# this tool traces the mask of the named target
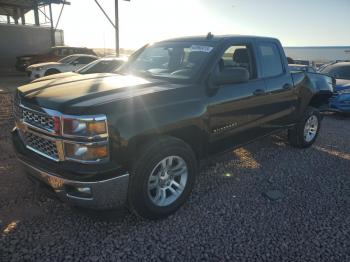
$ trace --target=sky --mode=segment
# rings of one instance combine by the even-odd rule
[[[209,31],[215,35],[224,34],[242,34],[278,37],[284,46],[350,46],[349,24],[350,0],[135,0],[127,1],[119,0],[120,47],[124,48],[135,49],[147,43],[174,37],[193,35],[206,35]],[[114,29],[99,9],[93,0],[69,0],[72,4],[65,7],[58,28],[63,29],[65,37],[65,44],[73,46],[84,46],[96,48],[114,48],[115,42]],[[114,0],[98,0],[113,20],[114,17]],[[53,11],[56,20],[61,7],[56,5]]]

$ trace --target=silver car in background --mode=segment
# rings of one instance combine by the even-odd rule
[[[46,76],[33,80],[32,82],[37,82],[41,81],[58,79],[62,78],[71,77],[75,76],[88,74],[103,73],[112,73],[116,70],[127,61],[127,57],[104,57],[106,58],[101,58],[90,63],[79,69],[75,71],[55,74]]]
[[[60,73],[65,72],[75,71],[80,69],[86,65],[98,59],[98,56],[80,54],[76,54],[65,57],[57,62],[48,62],[30,65],[26,70],[28,76],[32,80],[46,76]]]

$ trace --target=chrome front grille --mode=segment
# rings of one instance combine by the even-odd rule
[[[59,156],[57,146],[55,141],[47,139],[30,132],[25,132],[23,135],[27,147],[32,150],[41,155],[49,158],[53,160],[57,161],[59,160]]]
[[[54,132],[54,118],[45,114],[44,114],[24,108],[21,108],[21,115],[24,122],[36,127],[43,129],[47,131]]]
[[[54,133],[55,129],[55,122],[54,117],[48,115],[22,106],[18,103],[17,104],[15,99],[14,114],[15,117],[30,125],[44,130],[49,132]]]

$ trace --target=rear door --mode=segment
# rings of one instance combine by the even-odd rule
[[[293,122],[293,114],[295,111],[297,103],[297,95],[294,89],[291,75],[287,66],[287,61],[282,48],[278,41],[271,40],[257,41],[257,49],[259,65],[259,72],[258,74],[260,78],[264,79],[266,90],[266,98],[267,104],[264,106],[267,119],[264,127],[267,132],[283,127]]]
[[[218,71],[225,67],[244,67],[250,72],[250,78],[248,82],[222,85],[217,89],[216,93],[208,97],[209,126],[210,132],[210,151],[214,152],[219,151],[244,143],[253,139],[258,136],[262,135],[263,130],[260,128],[266,116],[266,93],[264,80],[257,77],[256,51],[252,42],[232,43],[228,45],[218,62],[215,70]]]

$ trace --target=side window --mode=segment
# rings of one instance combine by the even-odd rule
[[[78,58],[74,61],[78,64],[87,64],[97,59],[93,58],[94,57],[80,57]]]
[[[255,67],[254,60],[252,54],[251,48],[247,45],[233,45],[226,49],[226,50],[219,62],[219,69],[220,71],[226,68],[239,67],[245,68],[249,71],[250,79],[254,79],[255,77]]]
[[[263,43],[258,45],[258,52],[260,53],[262,69],[262,76],[265,77],[271,77],[280,75],[283,73],[283,69],[281,57],[277,46],[273,43]]]

